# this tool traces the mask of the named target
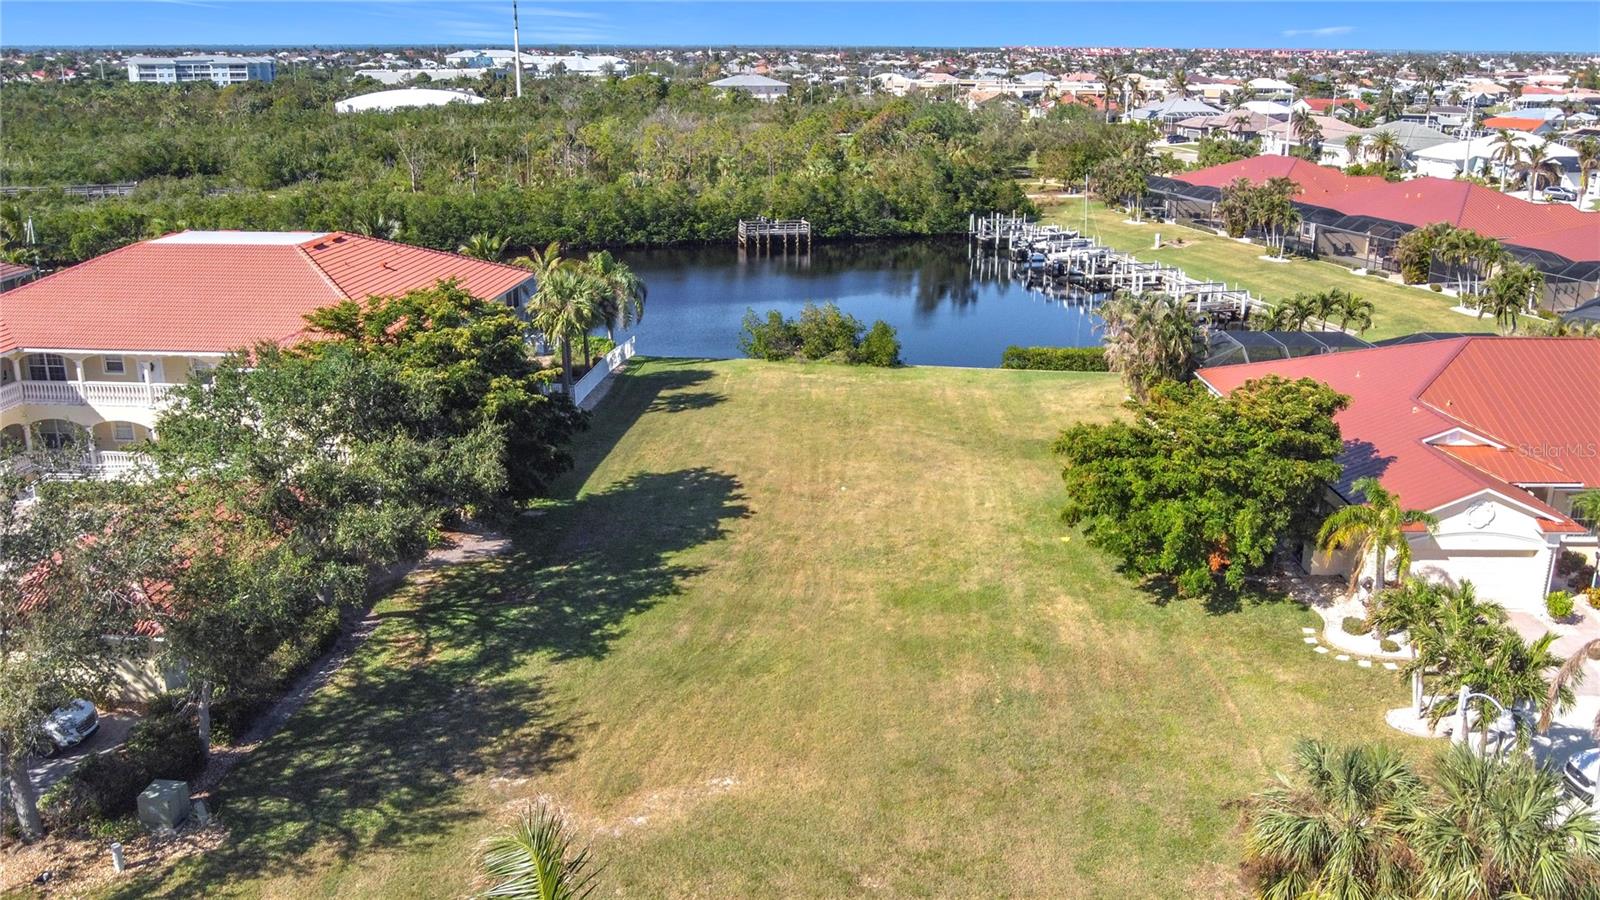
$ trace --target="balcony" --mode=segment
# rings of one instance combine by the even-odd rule
[[[174,386],[169,384],[133,382],[59,381],[22,381],[0,385],[0,410],[23,404],[84,405],[99,408],[155,409]]]

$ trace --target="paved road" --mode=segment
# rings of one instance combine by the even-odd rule
[[[139,717],[131,713],[121,712],[103,712],[100,716],[100,726],[92,737],[76,746],[44,759],[36,759],[30,769],[36,788],[41,794],[52,785],[67,775],[78,762],[91,754],[101,753],[114,749],[126,740],[129,730]]]

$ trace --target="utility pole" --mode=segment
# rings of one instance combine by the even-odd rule
[[[513,12],[513,65],[515,88],[515,96],[520,99],[522,95],[520,45],[518,10],[516,0],[512,0]]]

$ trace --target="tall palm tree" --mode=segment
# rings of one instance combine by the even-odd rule
[[[1103,304],[1100,311],[1106,335],[1106,356],[1109,367],[1123,375],[1134,395],[1141,399],[1148,397],[1149,388],[1159,381],[1184,379],[1192,372],[1197,361],[1200,345],[1198,329],[1179,299],[1163,294],[1139,295],[1122,293]]]
[[[1498,272],[1487,281],[1486,288],[1478,301],[1478,315],[1480,319],[1487,314],[1493,314],[1498,328],[1504,333],[1515,334],[1522,313],[1532,305],[1535,296],[1544,283],[1544,276],[1532,266],[1513,262],[1502,263]]]
[[[1398,139],[1393,133],[1386,131],[1379,131],[1372,135],[1368,149],[1369,156],[1385,166],[1394,164],[1400,147]]]
[[[532,248],[529,254],[515,258],[511,263],[529,270],[535,274],[537,283],[541,283],[550,275],[559,269],[574,263],[563,256],[563,249],[560,241],[552,241],[544,249]]]
[[[1324,519],[1316,539],[1321,550],[1353,548],[1356,552],[1350,585],[1352,594],[1358,586],[1368,555],[1376,555],[1376,588],[1381,589],[1387,581],[1386,555],[1393,546],[1398,581],[1403,584],[1410,570],[1411,550],[1406,535],[1407,526],[1422,525],[1431,530],[1437,523],[1437,518],[1427,511],[1403,508],[1397,497],[1382,486],[1377,478],[1365,477],[1356,480],[1351,487],[1364,498],[1365,503],[1345,505]]]
[[[1106,123],[1111,122],[1113,93],[1120,83],[1121,71],[1119,60],[1113,56],[1108,56],[1102,60],[1096,70],[1096,74],[1103,87],[1103,97]]]
[[[1279,774],[1271,786],[1252,796],[1245,806],[1245,866],[1260,896],[1270,898],[1352,898],[1405,896],[1410,877],[1402,828],[1417,817],[1414,806],[1423,794],[1423,784],[1401,754],[1384,746],[1333,747],[1311,739],[1301,739],[1292,751],[1293,771]]]
[[[1186,98],[1189,81],[1188,75],[1185,69],[1182,65],[1177,65],[1173,70],[1169,78],[1169,85],[1172,91],[1176,92],[1180,99]]]
[[[530,806],[513,829],[486,842],[482,861],[484,872],[494,883],[484,897],[520,900],[581,900],[595,891],[597,872],[587,849],[575,849],[572,835],[558,815],[541,806],[536,808]]]
[[[1478,755],[1459,743],[1442,753],[1436,766],[1434,795],[1412,808],[1413,813],[1402,827],[1406,843],[1420,865],[1411,896],[1465,898],[1593,898],[1596,884],[1600,884],[1600,822],[1590,810],[1571,810],[1555,771],[1540,768],[1521,754],[1502,757]]]
[[[493,233],[479,232],[471,235],[458,248],[457,253],[482,260],[497,261],[503,257],[508,241],[503,235]]]
[[[1503,193],[1506,188],[1507,176],[1513,166],[1521,159],[1522,149],[1516,134],[1508,129],[1499,129],[1491,143],[1491,159],[1499,164],[1500,170],[1499,190]]]
[[[1339,304],[1336,310],[1341,330],[1348,330],[1354,324],[1359,335],[1372,327],[1375,306],[1372,301],[1346,291],[1339,290]]]
[[[582,336],[597,323],[600,291],[593,277],[575,267],[565,266],[556,269],[540,284],[533,299],[533,325],[548,337],[560,342],[563,366],[562,381],[568,396],[573,392],[571,341]]]
[[[1528,199],[1532,200],[1546,181],[1559,181],[1562,171],[1560,164],[1549,156],[1547,146],[1543,145],[1530,145],[1523,152],[1522,160],[1516,164],[1516,169],[1524,174],[1529,195]]]
[[[1290,129],[1295,138],[1304,146],[1312,151],[1312,159],[1316,158],[1316,149],[1320,143],[1322,136],[1322,129],[1308,109],[1295,110],[1291,115]]]
[[[1576,142],[1574,148],[1577,153],[1576,162],[1580,180],[1579,198],[1586,198],[1591,180],[1596,172],[1600,170],[1600,141],[1593,138],[1585,138]]]
[[[1359,134],[1350,134],[1345,139],[1344,144],[1350,166],[1359,164],[1362,151],[1363,135]]]
[[[614,329],[629,327],[643,318],[647,289],[644,281],[625,264],[614,258],[608,251],[599,251],[588,256],[585,266],[601,285],[600,313],[609,338],[614,338]]]

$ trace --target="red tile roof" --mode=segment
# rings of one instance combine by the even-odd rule
[[[341,300],[402,293],[453,278],[476,296],[494,299],[526,281],[531,274],[520,268],[353,234],[233,233],[186,232],[125,247],[15,289],[0,299],[0,352],[16,349],[121,350],[220,353],[262,341],[289,341],[303,331],[305,314]]]
[[[1482,127],[1493,130],[1504,129],[1533,133],[1538,131],[1548,124],[1545,119],[1509,116],[1494,116],[1485,119],[1482,123]]]
[[[1303,102],[1315,112],[1326,112],[1338,107],[1344,107],[1359,111],[1366,111],[1370,106],[1362,100],[1351,98],[1302,98]]]
[[[1567,204],[1534,204],[1470,182],[1427,177],[1392,183],[1381,178],[1349,176],[1333,168],[1316,165],[1293,157],[1267,155],[1171,176],[1177,180],[1197,186],[1222,187],[1240,177],[1259,183],[1273,177],[1288,177],[1302,187],[1295,201],[1334,210],[1347,215],[1362,215],[1420,227],[1444,221],[1514,245],[1552,252],[1573,261],[1600,260],[1600,214],[1581,211]]]
[[[1582,530],[1571,521],[1515,485],[1559,481],[1600,488],[1600,393],[1584,380],[1600,370],[1600,340],[1585,338],[1531,338],[1468,337],[1285,360],[1202,369],[1198,375],[1215,390],[1227,393],[1245,382],[1268,374],[1315,379],[1352,398],[1350,406],[1336,417],[1345,439],[1339,493],[1352,499],[1351,483],[1362,476],[1378,477],[1410,507],[1433,510],[1487,489],[1494,490],[1537,511],[1545,531]],[[1428,443],[1458,428],[1501,446],[1502,450]]]

